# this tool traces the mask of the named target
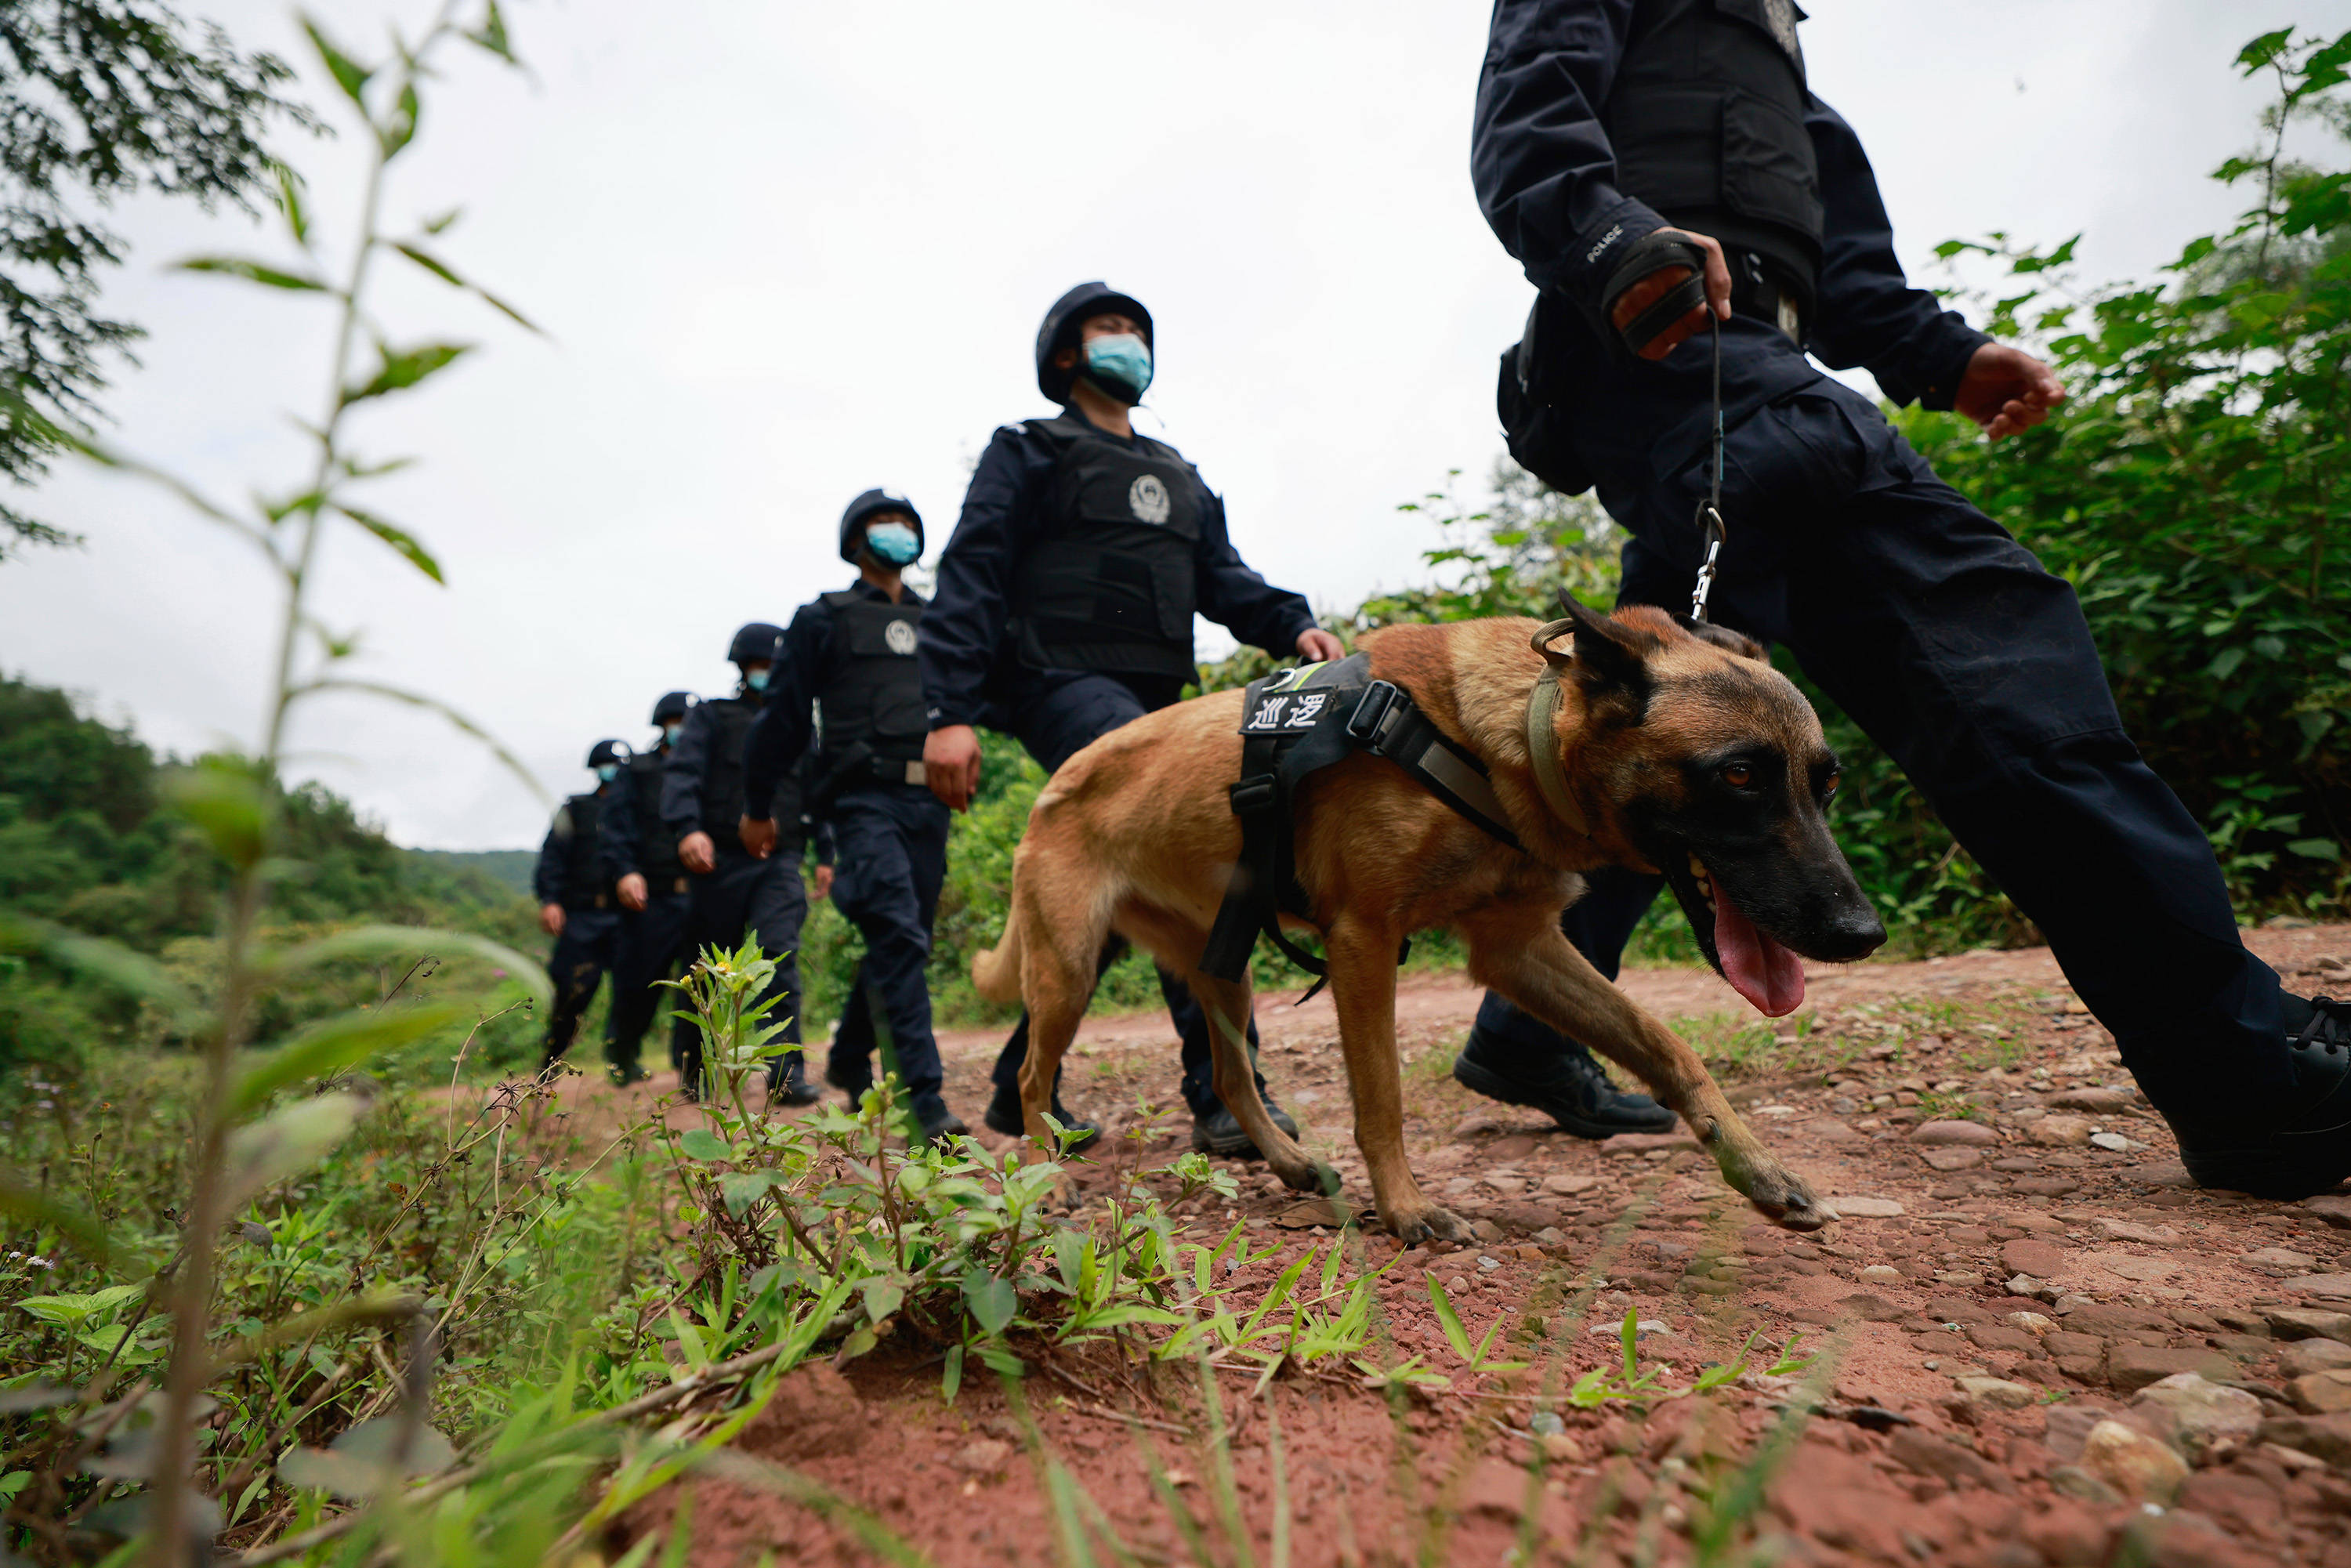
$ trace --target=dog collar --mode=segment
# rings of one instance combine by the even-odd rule
[[[1549,646],[1558,637],[1573,632],[1575,622],[1564,619],[1543,623],[1533,634],[1530,643],[1546,663],[1530,695],[1526,710],[1526,731],[1531,765],[1539,792],[1551,811],[1578,836],[1590,837],[1588,821],[1569,789],[1557,751],[1554,723],[1562,699],[1560,678],[1572,661]]]

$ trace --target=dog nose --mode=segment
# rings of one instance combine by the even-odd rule
[[[1883,945],[1886,938],[1886,928],[1865,897],[1856,889],[1838,901],[1821,929],[1822,951],[1815,956],[1826,961],[1847,962],[1865,957]]]

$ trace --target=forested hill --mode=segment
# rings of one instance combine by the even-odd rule
[[[153,953],[178,937],[210,935],[224,874],[189,827],[165,805],[177,761],[160,759],[134,736],[89,716],[65,692],[0,675],[0,908],[46,918]],[[349,801],[314,783],[285,794],[281,802],[298,868],[276,889],[273,915],[293,924],[369,920],[462,926],[513,936],[528,931],[528,852],[505,851],[472,855],[404,851],[359,818]]]

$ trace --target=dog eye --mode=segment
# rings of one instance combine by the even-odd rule
[[[1824,776],[1820,791],[1823,800],[1833,796],[1838,789],[1841,780],[1841,771],[1833,769]]]
[[[1750,787],[1754,780],[1754,770],[1751,766],[1743,762],[1734,762],[1725,767],[1722,771],[1722,779],[1733,788],[1742,789]]]

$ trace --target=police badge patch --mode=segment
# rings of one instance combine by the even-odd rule
[[[1164,482],[1156,475],[1144,474],[1134,480],[1128,490],[1129,505],[1135,517],[1144,523],[1155,526],[1165,524],[1171,514],[1171,497]]]
[[[884,632],[884,643],[892,653],[903,656],[911,656],[916,652],[917,637],[915,627],[910,621],[898,620],[889,622]]]
[[[1797,34],[1797,23],[1802,15],[1793,0],[1763,0],[1763,9],[1769,27],[1776,42],[1802,68],[1802,59]]]
[[[1248,690],[1240,732],[1244,735],[1297,735],[1311,730],[1333,706],[1344,699],[1351,703],[1368,683],[1368,654],[1359,653],[1342,661],[1315,663],[1283,671],[1252,684]]]

